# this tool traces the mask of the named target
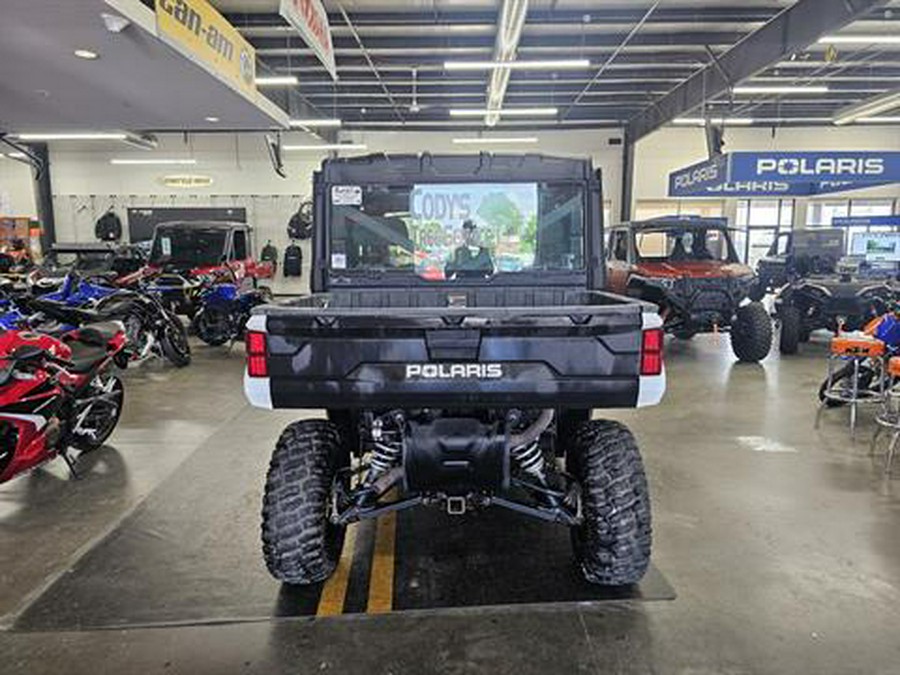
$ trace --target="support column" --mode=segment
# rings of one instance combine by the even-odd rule
[[[56,241],[56,232],[52,196],[49,153],[47,143],[35,143],[28,146],[41,164],[40,170],[35,172],[34,183],[34,189],[37,214],[41,227],[41,243],[42,253],[45,254]]]
[[[635,143],[631,140],[631,136],[626,132],[624,137],[623,150],[622,175],[622,188],[620,210],[620,219],[622,223],[632,220],[634,177]]]

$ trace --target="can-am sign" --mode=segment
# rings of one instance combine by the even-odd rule
[[[338,80],[335,58],[327,13],[320,0],[280,0],[280,15],[300,33],[306,43],[313,51],[334,80]]]
[[[674,197],[723,196],[758,196],[775,195],[808,196],[876,186],[900,181],[900,152],[864,152],[740,152],[723,155],[672,173],[669,182],[669,195]]]

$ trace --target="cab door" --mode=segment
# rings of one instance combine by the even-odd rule
[[[624,295],[626,290],[630,271],[629,252],[629,231],[625,229],[611,230],[609,243],[607,247],[606,276],[606,284],[607,290]]]

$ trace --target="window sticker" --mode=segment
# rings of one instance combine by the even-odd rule
[[[361,186],[355,185],[334,185],[331,190],[332,204],[339,206],[360,206],[362,203],[362,190]]]
[[[345,253],[332,253],[331,260],[331,267],[334,269],[346,269],[347,265],[347,257]]]
[[[163,256],[171,256],[172,252],[172,242],[170,237],[165,237],[165,236],[161,238],[161,247]]]

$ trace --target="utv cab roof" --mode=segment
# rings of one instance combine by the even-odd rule
[[[524,154],[497,154],[484,152],[477,154],[390,154],[380,153],[360,156],[325,159],[319,174],[325,183],[355,184],[364,185],[391,183],[403,185],[428,181],[439,182],[473,182],[560,181],[560,182],[593,180],[595,176],[590,159],[554,157],[534,153]]]
[[[668,227],[676,227],[680,229],[699,228],[705,229],[714,228],[730,229],[727,220],[723,218],[714,218],[683,216],[664,216],[643,221],[637,221],[619,224],[610,229],[651,230],[655,230],[664,229]]]

